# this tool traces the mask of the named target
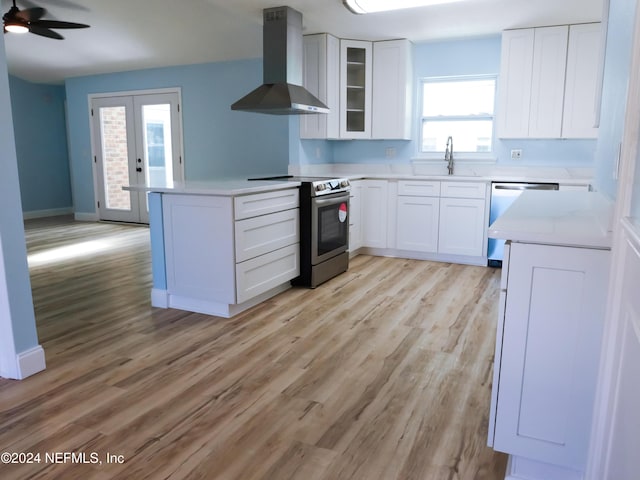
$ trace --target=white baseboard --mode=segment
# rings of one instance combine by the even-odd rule
[[[162,308],[171,308],[226,318],[230,318],[274,296],[291,288],[291,284],[286,282],[252,298],[240,304],[230,304],[184,296],[169,294],[166,290],[152,289],[152,306]]]
[[[42,371],[46,368],[45,355],[42,346],[39,345],[28,350],[18,353],[15,358],[15,363],[13,367],[10,366],[6,371],[0,372],[0,376],[12,379],[21,380]]]
[[[578,471],[558,466],[532,460],[527,458],[510,455],[507,466],[505,480],[584,480],[584,473]]]
[[[73,214],[73,207],[66,207],[64,208],[50,209],[29,211],[23,212],[23,219],[27,220],[30,219],[49,217],[67,215]]]
[[[95,222],[99,221],[99,215],[96,213],[91,213],[75,212],[74,214],[74,218],[76,221],[80,221]]]
[[[151,293],[151,304],[153,307],[164,308],[169,308],[169,295],[167,290],[163,290],[154,288],[152,288]]]
[[[361,247],[350,253],[350,259],[358,254],[364,254],[376,256],[432,261],[448,263],[462,264],[476,266],[487,266],[488,261],[486,256],[477,257],[473,256],[445,254],[419,252],[385,248]]]

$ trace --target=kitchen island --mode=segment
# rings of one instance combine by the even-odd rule
[[[298,192],[299,182],[227,180],[215,182],[187,182],[146,186],[128,186],[127,190],[148,192],[153,280],[151,302],[154,307],[179,309],[229,318],[289,288],[291,280],[299,275],[299,207]]]
[[[506,239],[502,276],[488,439],[488,444],[496,450],[511,454],[506,479],[582,479],[586,468],[605,308],[611,243],[610,222],[613,204],[599,193],[572,191],[527,191],[489,228],[488,237]]]

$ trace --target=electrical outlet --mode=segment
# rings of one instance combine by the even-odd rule
[[[522,156],[522,150],[520,149],[514,149],[512,150],[511,151],[511,159],[520,159]]]

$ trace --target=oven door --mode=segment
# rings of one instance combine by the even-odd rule
[[[315,265],[346,251],[348,247],[348,237],[349,223],[348,219],[349,203],[349,192],[344,192],[337,194],[312,198],[311,219],[311,264]]]

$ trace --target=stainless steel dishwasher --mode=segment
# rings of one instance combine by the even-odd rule
[[[491,191],[490,212],[489,226],[490,226],[516,199],[524,190],[558,190],[560,186],[556,183],[526,183],[504,182],[493,182]],[[488,262],[489,266],[501,267],[502,263],[504,246],[505,241],[501,239],[494,239],[488,238]]]

